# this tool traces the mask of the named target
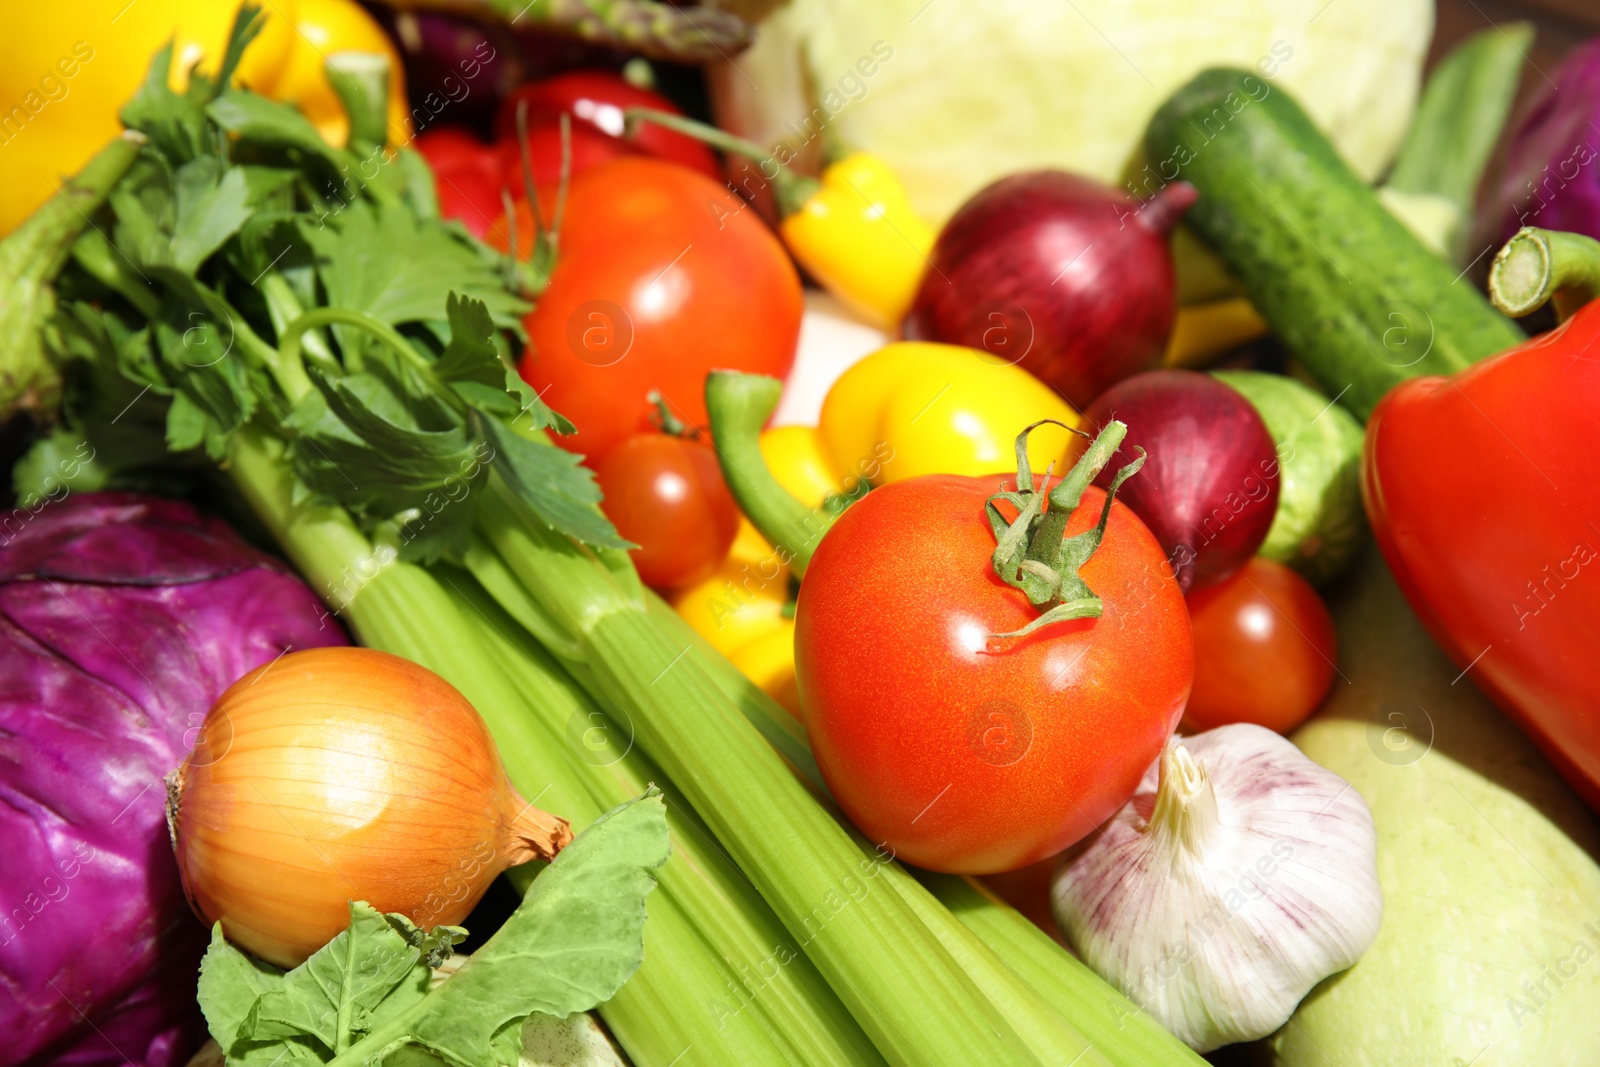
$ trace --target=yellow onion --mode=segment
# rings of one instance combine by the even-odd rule
[[[230,942],[283,968],[298,964],[347,926],[349,900],[365,900],[380,911],[403,913],[422,928],[460,923],[502,869],[538,858],[549,859],[572,838],[568,823],[526,803],[509,783],[486,725],[465,698],[439,676],[402,658],[367,648],[322,648],[291,653],[242,677],[221,696],[204,721],[199,742],[169,781],[169,813],[176,855],[189,901],[207,924],[220,920]]]

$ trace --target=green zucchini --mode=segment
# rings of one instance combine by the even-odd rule
[[[1157,111],[1146,133],[1149,184],[1181,179],[1195,185],[1201,196],[1185,219],[1241,280],[1253,303],[1329,394],[1363,420],[1391,386],[1409,377],[1453,372],[1520,341],[1523,335],[1447,262],[1429,250],[1381,205],[1374,191],[1353,172],[1289,94],[1255,74],[1230,68],[1203,71]]]

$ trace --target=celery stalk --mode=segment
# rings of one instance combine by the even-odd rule
[[[651,780],[664,787],[674,842],[674,862],[663,871],[662,886],[736,973],[736,978],[698,1003],[679,1005],[678,1012],[709,1011],[719,1025],[753,1007],[795,1063],[881,1065],[883,1060],[813,965],[791,945],[786,932],[746,877],[733,865],[655,766],[639,751],[547,653],[526,637],[480,586],[467,575],[457,579],[439,572],[476,630],[475,642],[500,668],[524,697],[522,731],[533,722],[547,751],[564,753],[568,778],[587,787],[601,811],[641,792]],[[613,759],[587,760],[569,734],[573,719],[625,741],[626,750]],[[680,885],[687,888],[692,874],[694,892],[679,892]]]
[[[1070,1020],[1119,1067],[1144,1067],[1155,1064],[1205,1066],[1207,1060],[1183,1044],[1154,1019],[980,882],[964,877],[919,871],[916,876],[958,919],[1059,1013]]]
[[[689,645],[672,642],[646,612],[644,600],[614,580],[593,554],[547,531],[492,479],[477,524],[528,593],[581,646],[588,670],[605,700],[629,714],[641,743],[701,815],[889,1062],[910,1067],[979,1063],[991,1065],[1044,1063],[1025,1043],[1003,1010],[990,1001],[898,893],[876,880],[886,862],[864,858],[846,831],[815,800],[689,653]]]

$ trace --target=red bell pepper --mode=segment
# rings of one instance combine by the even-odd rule
[[[1384,396],[1369,420],[1365,445],[1363,491],[1376,539],[1400,585],[1432,634],[1462,670],[1525,728],[1590,805],[1600,808],[1600,446],[1600,301],[1592,301],[1554,330],[1447,377],[1422,377],[1403,382]],[[1600,278],[1600,243],[1574,235],[1524,229],[1501,250],[1491,276],[1491,297],[1507,314],[1526,315],[1555,295],[1558,310],[1595,296]]]

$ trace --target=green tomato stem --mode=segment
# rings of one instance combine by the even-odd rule
[[[793,575],[801,579],[823,534],[837,518],[837,513],[807,507],[778,484],[760,451],[759,434],[777,404],[783,384],[775,378],[728,371],[712,371],[706,379],[706,399],[713,441],[725,480],[741,510],[778,551]]]
[[[1024,593],[1041,614],[1020,629],[991,635],[991,640],[1020,638],[1059,621],[1100,617],[1104,605],[1078,573],[1102,542],[1118,487],[1141,468],[1146,456],[1141,448],[1136,459],[1120,469],[1108,487],[1097,525],[1069,538],[1064,533],[1089,484],[1103,470],[1126,437],[1126,424],[1113,420],[1102,429],[1076,464],[1052,490],[1035,484],[1026,452],[1027,438],[1034,428],[1056,420],[1043,420],[1023,428],[1016,441],[1018,471],[1015,490],[998,492],[987,500],[985,512],[997,542],[991,564],[997,577]],[[1003,500],[1016,510],[1016,518],[1008,518],[995,504]]]
[[[1496,255],[1489,277],[1489,291],[1492,302],[1502,312],[1513,317],[1527,316],[1554,298],[1558,315],[1564,320],[1578,308],[1600,294],[1600,242],[1580,234],[1526,227],[1516,233]]]

